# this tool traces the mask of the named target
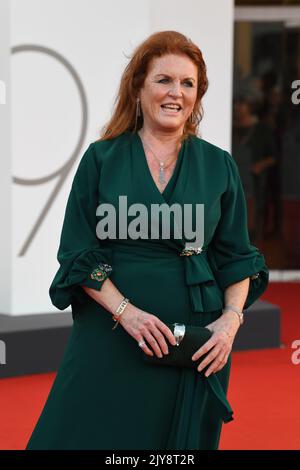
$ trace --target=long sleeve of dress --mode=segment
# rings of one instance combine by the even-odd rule
[[[52,302],[58,309],[62,310],[69,306],[75,299],[80,302],[86,301],[89,297],[82,288],[81,285],[100,290],[106,278],[110,275],[112,271],[110,250],[102,245],[96,234],[96,227],[97,223],[96,212],[98,200],[99,170],[93,143],[91,143],[83,155],[79,164],[73,180],[70,193],[67,201],[57,257],[60,266],[53,280],[49,290],[49,294]]]
[[[268,284],[269,274],[264,257],[255,246],[252,245],[249,240],[247,218],[247,208],[244,193],[237,166],[231,155],[224,150],[228,177],[227,190],[222,194],[221,203],[221,216],[210,245],[209,252],[211,263],[215,278],[221,289],[225,290],[230,285],[250,277],[250,283],[248,295],[244,307],[245,308],[249,307],[265,290]]]

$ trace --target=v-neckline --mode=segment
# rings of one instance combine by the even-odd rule
[[[137,131],[134,135],[136,136],[141,156],[141,160],[143,161],[143,165],[145,169],[148,176],[148,180],[151,181],[151,184],[159,195],[163,198],[164,198],[176,177],[181,161],[183,153],[184,148],[185,140],[182,142],[178,155],[175,167],[170,179],[169,180],[166,186],[162,192],[161,192],[157,186],[155,181],[151,173],[146,156],[142,140]]]

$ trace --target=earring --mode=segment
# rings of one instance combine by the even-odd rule
[[[193,110],[189,118],[189,119],[192,125],[193,124],[197,124],[196,114],[195,114]]]
[[[142,116],[141,115],[140,102],[140,98],[137,98],[136,101],[136,106],[135,119],[135,123],[134,132],[136,132],[138,117]]]
[[[137,115],[138,117],[141,116],[140,100],[140,98],[137,98]]]

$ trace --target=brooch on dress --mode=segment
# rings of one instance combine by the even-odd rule
[[[100,263],[92,272],[90,275],[91,279],[101,282],[106,279],[111,272],[112,271],[112,267],[108,264],[102,263]]]
[[[203,251],[201,247],[196,248],[191,246],[189,247],[185,247],[180,254],[180,256],[189,256],[195,254],[199,254]]]

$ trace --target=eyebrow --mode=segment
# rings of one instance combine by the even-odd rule
[[[172,77],[166,74],[159,74],[155,75],[155,77],[164,76],[168,78],[172,78]],[[192,77],[187,77],[183,80],[191,80],[195,82],[195,79]]]

